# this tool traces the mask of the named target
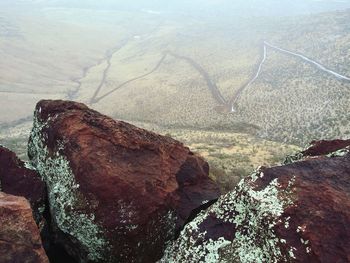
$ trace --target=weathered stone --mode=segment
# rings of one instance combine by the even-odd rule
[[[49,263],[48,259],[42,246],[39,231],[32,215],[32,211],[29,202],[24,198],[10,195],[0,192],[0,262],[3,263]]]
[[[323,156],[305,159],[288,165],[269,168],[261,168],[255,173],[239,183],[235,190],[222,197],[206,211],[202,211],[198,217],[186,226],[176,241],[169,245],[161,262],[239,262],[243,263],[276,262],[345,262],[350,262],[350,154],[344,153],[337,157],[327,157]],[[328,147],[336,151],[341,150],[337,147]],[[321,154],[329,154],[328,150]]]
[[[8,194],[25,197],[30,203],[34,212],[35,219],[38,224],[42,218],[42,213],[45,208],[46,196],[46,190],[45,183],[41,179],[38,173],[27,165],[24,162],[17,158],[16,154],[4,147],[0,146],[0,190]]]
[[[310,147],[305,150],[302,152],[303,156],[307,157],[308,156],[320,156],[335,153],[338,151],[345,150],[344,152],[347,150],[350,145],[350,140],[323,140],[319,141],[312,141]]]
[[[208,178],[208,164],[192,153],[180,143],[168,137],[157,135],[121,121],[115,121],[88,108],[82,104],[65,101],[42,101],[37,104],[34,120],[34,124],[29,143],[29,156],[32,163],[47,183],[50,207],[57,238],[69,253],[84,262],[154,262],[161,257],[166,242],[173,239],[193,210],[219,196],[218,187]]]

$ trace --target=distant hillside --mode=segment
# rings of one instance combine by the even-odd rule
[[[4,123],[15,123],[30,116],[35,103],[41,98],[60,98],[81,101],[98,110],[119,119],[146,122],[167,127],[248,132],[263,138],[302,145],[315,138],[341,138],[350,135],[349,117],[347,113],[350,83],[327,73],[297,57],[269,48],[264,59],[264,40],[281,48],[304,55],[345,76],[349,76],[350,11],[324,13],[316,15],[278,18],[256,17],[248,19],[242,18],[199,19],[184,13],[180,16],[162,12],[157,9],[128,10],[80,8],[64,8],[60,7],[42,8],[43,2],[38,2],[30,16],[24,7],[14,15],[15,7],[8,5],[0,11],[0,49],[2,53],[0,87],[1,96],[0,127],[4,127]]]
[[[103,86],[98,93],[101,99],[96,101],[93,106],[116,117],[137,121],[146,121],[169,126],[194,127],[217,129],[237,129],[237,123],[257,126],[259,136],[302,145],[315,138],[326,138],[345,137],[350,134],[349,119],[346,114],[350,83],[325,72],[299,58],[271,49],[267,49],[267,58],[261,69],[259,77],[245,89],[237,100],[235,112],[230,112],[230,105],[227,107],[212,94],[206,75],[215,84],[224,99],[228,102],[254,75],[262,56],[263,40],[267,40],[283,48],[300,53],[345,76],[350,76],[348,64],[350,58],[348,21],[350,12],[338,12],[312,16],[296,17],[281,21],[261,20],[258,27],[254,27],[256,22],[242,21],[240,27],[222,28],[217,25],[202,24],[194,19],[193,23],[199,27],[174,23],[165,23],[150,35],[142,35],[114,54],[110,61],[110,66]],[[81,89],[80,98],[87,103],[92,94],[88,84]],[[163,60],[163,53],[170,50],[177,56],[168,56]],[[198,69],[189,61],[194,61],[205,73]]]
[[[286,140],[296,143],[303,143],[316,138],[329,138],[341,137],[345,138],[350,136],[350,118],[348,112],[348,104],[350,97],[350,81],[340,79],[324,72],[313,65],[293,56],[272,50],[268,50],[269,55],[263,68],[261,76],[252,87],[246,90],[239,102],[239,114],[243,119],[262,127],[261,134],[279,140]],[[294,19],[288,20],[281,24],[279,35],[272,36],[270,40],[280,47],[300,53],[345,76],[350,77],[350,29],[349,25],[350,17],[350,12],[336,12],[300,19]]]

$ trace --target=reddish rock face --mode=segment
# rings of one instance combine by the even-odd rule
[[[240,182],[236,189],[222,197],[206,211],[202,212],[196,219],[185,227],[176,241],[169,245],[161,262],[239,262],[243,263],[268,262],[345,262],[350,262],[350,154],[345,151],[338,157],[324,157],[324,156],[307,159],[287,165],[270,168],[261,168],[251,176]]]
[[[39,231],[33,218],[30,205],[25,198],[10,195],[0,192],[0,262],[3,263],[26,262],[31,263],[49,263],[48,259],[42,247]]]
[[[46,193],[45,183],[41,179],[39,175],[36,171],[32,169],[28,169],[22,161],[18,159],[15,153],[11,151],[4,147],[0,146],[0,190],[8,194],[25,197],[30,203],[33,209],[36,221],[39,222],[44,208],[45,207]]]
[[[96,262],[154,262],[161,257],[166,242],[174,238],[176,231],[180,229],[193,210],[219,196],[218,188],[208,177],[208,164],[192,153],[180,143],[168,137],[161,136],[136,127],[121,121],[115,121],[88,108],[82,104],[65,101],[42,101],[37,104],[33,129],[29,143],[29,156],[33,165],[45,179],[48,188],[51,213],[57,230],[56,235],[70,253],[83,261]]]
[[[301,153],[305,156],[318,156],[330,154],[337,151],[345,148],[350,146],[350,140],[328,140],[330,141],[324,140],[320,140],[322,141],[312,141],[310,147]]]

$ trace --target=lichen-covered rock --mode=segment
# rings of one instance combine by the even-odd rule
[[[295,154],[296,155],[287,156],[283,164],[289,164],[310,158],[325,156],[329,157],[344,156],[350,152],[350,140],[321,140],[317,141],[312,141],[308,147],[304,150]]]
[[[39,231],[33,217],[30,205],[25,198],[6,194],[0,191],[0,263],[13,263],[17,262],[30,263],[49,263],[48,259],[42,246]]]
[[[305,157],[309,156],[310,157],[314,156],[331,155],[338,155],[342,153],[347,154],[345,153],[349,151],[350,144],[350,140],[322,140],[318,141],[312,141],[310,147],[309,147],[301,153]]]
[[[30,203],[32,207],[34,214],[35,219],[38,224],[42,219],[42,214],[45,208],[46,196],[46,188],[45,184],[42,180],[37,172],[32,168],[17,158],[16,154],[4,147],[0,146],[0,190],[8,194],[25,197]]]
[[[260,168],[252,175],[241,181],[235,190],[223,196],[206,211],[202,211],[196,219],[184,227],[178,239],[167,247],[164,257],[159,261],[163,263],[174,262],[239,262],[243,263],[278,262],[325,262],[350,262],[350,154],[344,153],[340,155],[333,155],[309,158],[283,166],[268,168]]]
[[[66,101],[40,101],[36,107],[33,127],[28,146],[31,163],[38,171],[47,183],[50,207],[54,226],[56,230],[57,241],[62,243],[68,252],[83,262],[154,262],[161,257],[166,242],[174,238],[177,231],[181,229],[193,210],[205,203],[217,198],[219,194],[217,186],[208,178],[208,164],[192,153],[180,143],[168,137],[161,136],[135,127],[124,122],[114,120],[88,108],[82,104]]]

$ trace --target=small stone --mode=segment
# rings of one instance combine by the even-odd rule
[[[0,191],[0,262],[3,263],[24,262],[37,263],[50,263],[43,248],[38,228],[32,216],[32,210],[29,203],[25,198],[6,194]]]

